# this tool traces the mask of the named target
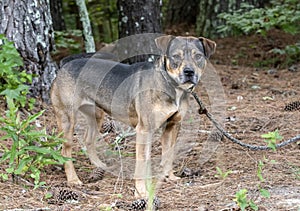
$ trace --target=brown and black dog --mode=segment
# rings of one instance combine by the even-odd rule
[[[154,132],[164,125],[164,130],[161,138],[162,150],[162,157],[161,164],[164,176],[170,179],[176,179],[173,173],[172,166],[174,154],[174,148],[183,117],[189,108],[188,101],[189,93],[198,83],[205,69],[209,57],[214,53],[216,46],[215,42],[205,38],[187,37],[177,37],[166,35],[155,39],[156,46],[162,51],[161,57],[154,63],[145,62],[129,65],[97,58],[84,58],[68,61],[59,71],[52,87],[51,97],[57,120],[58,126],[67,140],[62,149],[62,154],[67,157],[71,157],[73,133],[77,113],[82,113],[86,119],[87,129],[84,137],[88,155],[92,163],[105,170],[107,166],[98,158],[94,143],[103,119],[104,112],[136,129],[136,159],[135,176],[137,196],[147,197],[146,179],[150,177],[151,161],[151,145]],[[68,184],[81,184],[71,160],[64,164]]]

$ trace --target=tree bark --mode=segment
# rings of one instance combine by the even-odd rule
[[[76,0],[76,3],[79,9],[80,18],[82,23],[83,29],[84,40],[85,44],[85,48],[87,53],[96,51],[95,46],[94,38],[93,38],[91,25],[86,6],[85,1],[86,0]]]
[[[34,96],[41,96],[44,101],[49,102],[49,92],[52,82],[56,76],[57,66],[52,60],[50,53],[54,49],[54,44],[52,22],[48,0],[17,0],[19,1],[11,0],[0,0],[0,33],[5,34],[8,39],[14,41],[16,47],[20,53],[24,61],[25,68],[28,72],[37,75],[33,80],[31,87],[31,91]]]
[[[118,0],[117,5],[119,13],[119,39],[132,35],[140,34],[145,33],[161,33],[160,10],[161,9],[160,0],[145,1],[143,0]],[[136,49],[139,53],[143,46],[147,40],[141,40],[145,38],[144,36],[136,36],[134,42],[131,42],[129,47],[133,50]],[[149,56],[147,55],[140,55],[128,60],[129,63],[131,63],[148,60]]]
[[[191,28],[195,29],[196,24],[197,16],[199,12],[199,6],[200,0],[173,0],[168,2],[166,19],[165,21],[165,25],[166,29],[170,29],[171,31],[176,33],[177,32],[181,33],[182,31],[186,32],[187,31],[191,31]],[[180,27],[179,29],[177,28]]]
[[[59,31],[67,30],[66,29],[65,23],[62,10],[62,0],[50,0],[50,5],[51,15],[53,23],[53,26],[54,30]]]
[[[259,8],[263,7],[269,3],[269,0],[264,0],[266,1],[260,0],[201,0],[199,6],[199,14],[197,20],[197,34],[202,36],[211,37],[218,37],[220,36],[215,29],[218,25],[222,24],[221,20],[218,20],[217,15],[221,13],[226,12],[234,11],[241,8],[241,3],[246,3],[251,4],[258,8]]]

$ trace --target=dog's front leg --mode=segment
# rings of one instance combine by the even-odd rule
[[[181,125],[180,120],[181,122],[181,117],[179,113],[176,113],[168,120],[164,131],[163,132],[161,139],[162,147],[162,158],[161,165],[163,169],[163,175],[166,179],[175,180],[180,178],[174,175],[173,168],[174,154],[174,150],[179,130]]]
[[[136,139],[136,161],[135,174],[134,174],[136,189],[135,196],[137,197],[148,198],[149,189],[148,191],[146,187],[150,187],[152,175],[151,172],[151,152],[152,140],[153,132],[139,126],[137,126],[136,129],[137,134]]]

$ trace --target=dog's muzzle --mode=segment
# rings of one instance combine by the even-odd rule
[[[183,71],[185,76],[187,77],[191,77],[195,75],[195,73],[193,69],[189,68],[184,68],[184,70]]]
[[[186,83],[190,83],[196,85],[198,82],[198,77],[194,70],[192,68],[186,67],[186,69],[185,67],[180,75],[180,80],[182,84]]]

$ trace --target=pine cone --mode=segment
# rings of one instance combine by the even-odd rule
[[[51,191],[53,195],[48,201],[49,204],[54,204],[61,205],[65,203],[65,202],[70,200],[79,201],[79,194],[72,190],[63,188],[55,188]]]
[[[123,201],[117,201],[114,206],[119,209],[130,210],[132,210],[131,204],[128,203]]]
[[[74,191],[66,189],[62,189],[58,192],[57,199],[57,200],[62,201],[74,200],[77,201],[79,200],[79,195]]]
[[[143,199],[139,199],[137,200],[132,202],[132,205],[131,203],[132,210],[137,210],[135,211],[142,210],[146,210],[147,206],[147,201]],[[153,210],[157,210],[160,206],[160,202],[158,198],[156,196],[153,200]]]
[[[105,121],[102,125],[101,131],[99,132],[104,133],[114,133],[116,129],[115,122],[112,120],[107,120],[109,121]]]
[[[89,177],[88,182],[95,182],[103,179],[105,172],[106,171],[99,167],[94,169]]]
[[[145,210],[147,207],[147,202],[143,199],[139,199],[134,201],[133,201],[131,205],[132,209],[135,210]]]
[[[287,104],[286,105],[284,109],[284,111],[291,111],[300,110],[300,101],[293,101],[295,102],[291,102]]]

